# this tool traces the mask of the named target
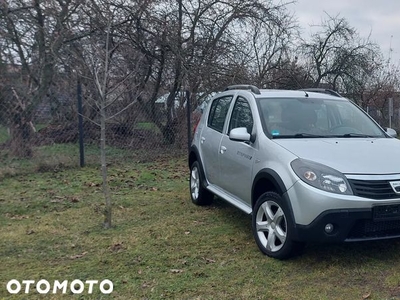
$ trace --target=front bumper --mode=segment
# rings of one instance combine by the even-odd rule
[[[306,184],[301,181],[297,181],[287,192],[284,196],[290,203],[293,215],[295,231],[295,239],[301,241],[332,242],[356,241],[395,238],[400,237],[400,198],[392,199],[383,199],[377,200],[351,195],[342,195],[323,191]],[[328,233],[325,229],[327,224],[333,225],[333,231]]]
[[[301,225],[297,224],[295,227],[296,235],[296,240],[302,241],[323,242],[346,242],[372,240],[381,239],[396,238],[400,238],[400,218],[396,217],[390,217],[378,219],[373,217],[372,209],[341,209],[339,210],[333,210],[324,212],[319,216],[309,225]],[[330,234],[325,231],[325,226],[328,224],[333,225],[333,230]]]

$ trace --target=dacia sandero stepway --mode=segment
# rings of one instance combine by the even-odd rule
[[[216,195],[252,216],[252,225],[255,241],[262,253],[275,258],[282,259],[298,254],[306,242],[327,242],[360,241],[400,237],[400,144],[393,129],[384,129],[357,105],[333,91],[316,89],[302,90],[263,90],[253,86],[242,85],[228,87],[226,91],[216,94],[206,108],[195,130],[189,156],[190,178],[190,193],[192,201],[198,205],[209,205]]]

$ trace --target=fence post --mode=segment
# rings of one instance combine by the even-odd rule
[[[188,154],[190,153],[191,139],[191,108],[190,97],[190,93],[187,89],[186,92],[186,99],[187,117],[187,136]]]
[[[77,96],[78,116],[78,122],[79,142],[80,163],[80,167],[84,167],[85,163],[84,158],[84,142],[83,135],[84,137],[83,122],[83,118],[82,97],[82,89],[80,80],[78,77],[77,84]]]
[[[389,99],[389,109],[388,107],[389,113],[389,128],[392,128],[392,124],[393,110],[393,98],[389,98],[388,101]]]

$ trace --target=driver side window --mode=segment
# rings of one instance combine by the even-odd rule
[[[229,133],[233,128],[243,127],[247,128],[247,132],[251,134],[252,133],[253,123],[253,119],[251,111],[250,106],[247,100],[242,97],[239,96],[236,101],[233,110],[229,126]]]

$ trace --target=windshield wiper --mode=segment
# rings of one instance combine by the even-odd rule
[[[322,138],[326,136],[322,135],[321,135],[309,133],[298,133],[293,136],[295,138]]]
[[[361,133],[347,133],[342,135],[338,135],[335,137],[340,137],[349,138],[353,137],[366,138],[375,138],[379,136],[377,136],[369,135]]]
[[[276,138],[324,138],[327,136],[314,134],[308,133],[296,133],[298,134],[290,135],[273,135],[274,140]]]

